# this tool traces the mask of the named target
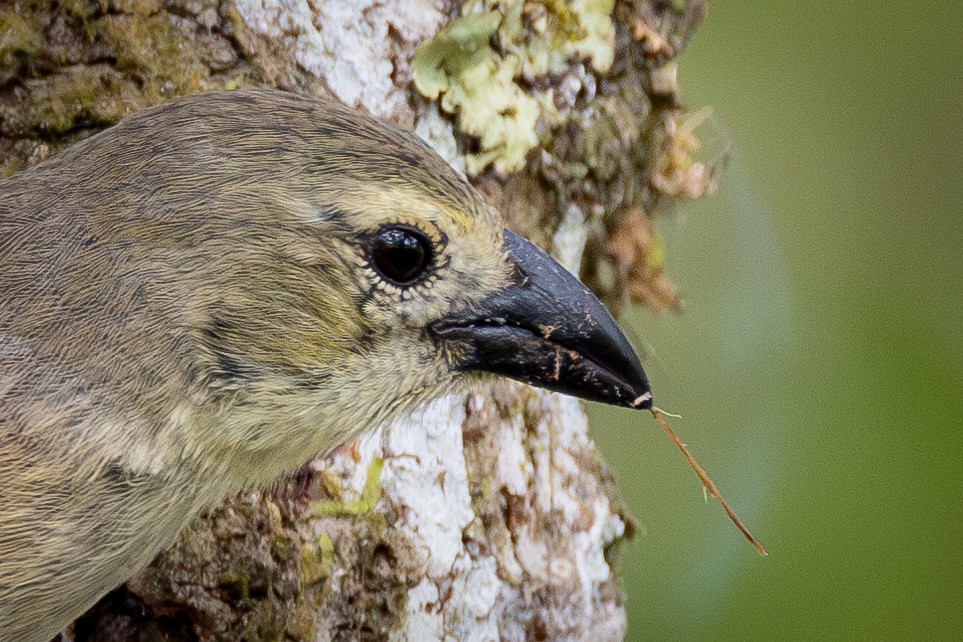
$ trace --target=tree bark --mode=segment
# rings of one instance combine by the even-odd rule
[[[196,91],[265,84],[307,94],[332,93],[344,102],[414,130],[499,205],[509,225],[557,255],[615,308],[628,299],[660,310],[676,307],[680,296],[662,272],[652,221],[681,198],[699,197],[713,188],[717,166],[695,159],[694,124],[680,107],[675,60],[706,11],[705,0],[572,0],[563,2],[510,0],[71,0],[57,4],[6,0],[0,8],[0,169],[11,174],[141,108]],[[578,401],[500,380],[479,384],[468,394],[445,397],[328,455],[321,455],[272,489],[248,491],[194,521],[176,545],[60,635],[65,640],[455,640],[622,639],[626,622],[621,591],[611,566],[611,552],[634,529],[608,470],[587,433],[586,417]]]

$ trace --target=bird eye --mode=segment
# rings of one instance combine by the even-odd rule
[[[409,285],[419,280],[431,264],[432,254],[430,242],[423,234],[410,228],[397,226],[386,226],[377,231],[370,241],[369,251],[372,265],[383,277],[399,285]]]

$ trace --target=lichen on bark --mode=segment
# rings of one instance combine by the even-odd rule
[[[661,248],[652,222],[680,199],[700,196],[714,185],[714,165],[695,159],[696,139],[676,86],[676,59],[705,13],[706,1],[618,0],[407,0],[391,3],[375,0],[70,0],[59,4],[14,0],[0,8],[0,172],[12,174],[117,121],[127,113],[192,92],[266,84],[307,94],[328,94],[415,131],[499,206],[510,226],[552,251],[616,308],[629,299],[659,310],[677,307],[680,296],[661,270]],[[584,412],[576,401],[504,382],[479,384],[470,394],[447,397],[309,464],[297,475],[266,490],[249,490],[194,521],[173,548],[87,614],[64,637],[76,640],[343,640],[366,639],[456,640],[621,639],[625,629],[624,605],[609,557],[633,527],[609,471],[588,436]],[[449,32],[461,20],[478,21],[489,31],[471,41],[500,89],[507,98],[486,112],[464,100],[445,102],[461,41]],[[419,62],[442,73],[443,92],[418,91]],[[486,143],[484,125],[494,119],[517,121]],[[475,93],[494,90],[482,82]]]

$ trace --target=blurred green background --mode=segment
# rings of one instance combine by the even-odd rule
[[[714,199],[686,205],[659,225],[668,249],[668,271],[687,293],[683,316],[638,314],[627,322],[649,351],[646,363],[659,405],[685,415],[673,424],[771,555],[759,558],[714,503],[704,504],[699,483],[677,451],[650,419],[593,406],[594,435],[616,470],[619,485],[643,529],[620,553],[633,640],[811,640],[963,640],[963,152],[963,7],[960,3],[862,0],[769,3],[750,0],[719,0],[680,63],[680,82],[689,108],[711,105],[734,145],[734,156]]]

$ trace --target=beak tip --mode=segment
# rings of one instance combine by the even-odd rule
[[[651,391],[646,391],[635,399],[629,404],[631,408],[636,409],[650,410],[652,408],[654,400]]]

